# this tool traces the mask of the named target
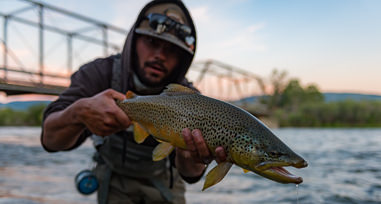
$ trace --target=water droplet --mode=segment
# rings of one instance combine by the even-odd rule
[[[298,190],[299,185],[297,183],[296,186],[296,198],[297,204],[299,204],[298,192],[299,188]]]

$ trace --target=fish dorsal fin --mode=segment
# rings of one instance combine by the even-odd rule
[[[232,163],[228,162],[223,162],[221,163],[220,163],[209,172],[206,177],[202,191],[216,184],[222,180],[228,172],[232,166]]]
[[[167,86],[163,93],[167,95],[171,95],[184,94],[199,94],[196,90],[183,86],[179,84],[176,84],[172,83]]]
[[[163,143],[158,144],[153,151],[153,153],[152,157],[153,161],[159,161],[165,158],[174,150],[174,146],[169,143],[165,142],[161,142]]]
[[[135,141],[139,144],[143,142],[144,142],[144,141],[149,135],[149,134],[139,123],[135,122],[133,122],[134,128],[133,133],[134,131],[134,137]]]
[[[126,96],[127,99],[135,98],[136,96],[136,94],[135,93],[131,91],[127,91]]]

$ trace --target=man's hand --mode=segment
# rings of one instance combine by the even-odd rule
[[[101,136],[105,136],[127,128],[131,123],[127,115],[115,104],[115,99],[122,100],[126,97],[124,95],[111,89],[109,89],[89,98],[84,98],[77,101],[61,111],[55,112],[49,115],[44,122],[43,131],[42,142],[45,147],[51,150],[64,150],[72,147],[78,139],[86,127],[93,133]]]
[[[125,100],[125,95],[116,91],[111,89],[108,89],[92,97],[79,100],[78,103],[80,103],[78,110],[79,120],[93,133],[100,136],[106,136],[119,131],[126,129],[131,123],[131,122],[127,115],[116,105],[115,100]]]
[[[207,146],[203,137],[200,130],[196,129],[191,132],[188,128],[184,128],[182,134],[187,145],[188,149],[176,148],[176,156],[175,163],[176,161],[176,166],[181,175],[188,177],[197,177],[201,175],[205,169],[207,165],[214,159],[219,163],[226,160],[226,154],[222,146],[215,148],[215,158],[209,150],[208,146]]]

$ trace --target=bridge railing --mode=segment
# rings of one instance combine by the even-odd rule
[[[49,84],[52,80],[55,84],[57,79],[66,79],[75,68],[95,56],[101,57],[113,53],[119,52],[128,31],[124,29],[78,14],[47,4],[31,0],[7,1],[7,6],[0,8],[0,16],[3,20],[2,33],[0,40],[2,54],[1,79],[4,82],[11,82],[8,75],[12,72],[12,77],[20,76],[32,83]],[[89,51],[84,51],[84,47],[78,47],[81,42],[86,46],[91,46],[103,51],[94,55],[94,48]],[[65,59],[64,66],[59,66],[55,63],[49,62],[49,60],[56,62]],[[75,60],[88,53],[86,59],[79,60]],[[70,23],[62,24],[63,21]],[[59,19],[53,22],[53,19]],[[55,56],[51,55],[55,52]]]
[[[97,57],[103,57],[113,53],[120,52],[128,31],[103,22],[50,5],[32,0],[20,0],[10,3],[7,10],[0,7],[0,17],[3,21],[2,31],[0,35],[0,57],[0,89],[8,94],[38,93],[47,94],[58,94],[69,85],[71,73],[75,71],[79,66]],[[261,77],[245,70],[214,60],[194,61],[187,76],[191,79],[203,94],[224,100],[237,100],[244,97],[263,94],[264,88],[264,83]],[[68,21],[70,25],[62,24]]]

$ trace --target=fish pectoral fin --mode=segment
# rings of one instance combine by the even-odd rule
[[[134,140],[139,144],[143,142],[144,142],[144,141],[149,135],[149,134],[139,123],[133,122],[134,128],[133,133],[134,131]]]
[[[188,94],[200,94],[196,90],[183,86],[179,84],[177,84],[171,83],[173,84],[169,84],[163,92],[163,94],[168,95],[175,95],[187,93]]]
[[[249,170],[242,168],[244,173],[248,173],[249,171]]]
[[[206,177],[202,191],[216,184],[222,180],[228,172],[232,166],[233,164],[229,162],[223,162],[221,163],[220,163],[209,172]]]
[[[154,150],[153,149],[153,153],[152,157],[153,161],[159,161],[165,158],[173,151],[174,147],[173,145],[169,143],[163,142],[156,146]]]

